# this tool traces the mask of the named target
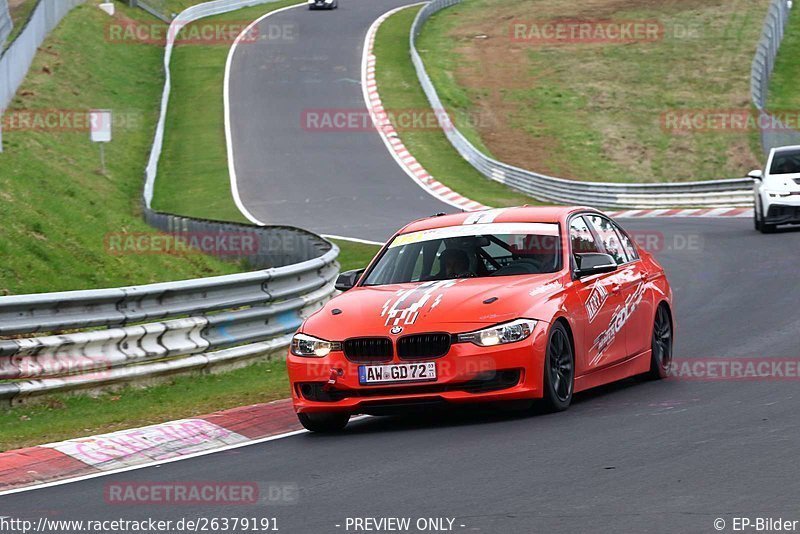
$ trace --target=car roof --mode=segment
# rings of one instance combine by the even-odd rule
[[[800,151],[800,145],[793,145],[791,146],[783,146],[774,148],[773,151],[775,153],[787,152],[792,151]]]
[[[564,221],[573,213],[583,211],[600,212],[591,208],[570,206],[522,206],[516,207],[490,209],[446,215],[439,215],[415,221],[405,226],[399,233],[406,233],[445,227],[479,223],[487,223],[491,222],[498,223],[518,222],[539,223],[558,223]]]

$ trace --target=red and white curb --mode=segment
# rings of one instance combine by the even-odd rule
[[[0,495],[8,494],[167,463],[295,435],[303,432],[289,399],[271,403],[248,406],[223,411],[200,417],[169,422],[150,426],[0,453]]]
[[[610,216],[616,218],[640,218],[663,217],[700,217],[704,218],[719,217],[742,218],[749,218],[753,217],[754,212],[753,208],[737,208],[727,207],[725,208],[708,208],[686,209],[654,209],[609,211],[605,212]]]
[[[443,202],[460,209],[467,211],[474,211],[489,208],[480,203],[467,198],[436,180],[430,175],[409,151],[400,138],[386,112],[379,94],[376,78],[376,58],[374,54],[374,47],[375,37],[380,26],[387,18],[399,11],[414,6],[410,5],[394,9],[384,14],[373,23],[367,32],[362,61],[362,87],[366,105],[375,126],[390,153],[403,170],[421,187],[430,194]]]

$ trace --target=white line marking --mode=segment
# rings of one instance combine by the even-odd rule
[[[230,180],[231,192],[235,203],[240,212],[252,223],[261,226],[266,226],[266,224],[255,217],[244,205],[239,194],[235,165],[232,135],[230,104],[230,78],[231,68],[234,56],[239,43],[245,36],[250,34],[251,29],[262,21],[271,16],[285,11],[307,5],[305,2],[298,4],[278,9],[265,14],[250,24],[238,35],[230,49],[226,63],[224,82],[224,106],[225,128],[229,174]]]
[[[330,239],[347,241],[364,244],[382,246],[386,243],[381,242],[349,237],[341,236],[337,235],[323,234],[322,237],[326,239]]]
[[[8,495],[48,488],[121,473],[138,470],[150,467],[155,467],[176,462],[218,453],[286,438],[306,433],[310,433],[308,430],[302,429],[276,435],[257,439],[212,450],[202,451],[175,458],[151,462],[139,465],[125,467],[109,471],[94,473],[77,477],[9,490],[4,491],[0,491],[0,496]],[[351,422],[363,420],[371,417],[366,414],[351,418]]]

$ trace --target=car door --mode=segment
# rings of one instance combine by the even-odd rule
[[[585,310],[582,346],[586,348],[584,356],[583,368],[587,373],[625,358],[627,353],[625,335],[614,328],[615,311],[623,305],[624,299],[619,291],[614,291],[615,286],[620,284],[617,271],[585,277],[575,281],[576,293]],[[572,218],[569,224],[571,251],[573,255],[577,253],[605,252],[605,248],[585,217],[580,215]]]
[[[638,354],[648,349],[652,324],[651,299],[646,298],[647,288],[647,273],[628,235],[610,219],[597,215],[593,215],[586,217],[597,234],[606,253],[614,257],[620,268],[615,272],[611,290],[617,297],[612,319],[613,329],[625,338],[624,358]]]

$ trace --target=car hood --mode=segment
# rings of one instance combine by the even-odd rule
[[[466,279],[355,288],[333,299],[321,310],[307,319],[302,332],[329,340],[341,340],[356,336],[387,336],[393,326],[403,327],[403,334],[439,331],[454,333],[468,331],[522,317],[537,319],[549,319],[537,316],[537,307],[563,293],[562,274],[549,274],[472,279]]]
[[[764,187],[767,189],[771,189],[793,191],[800,191],[800,173],[791,174],[769,175],[764,181]]]

